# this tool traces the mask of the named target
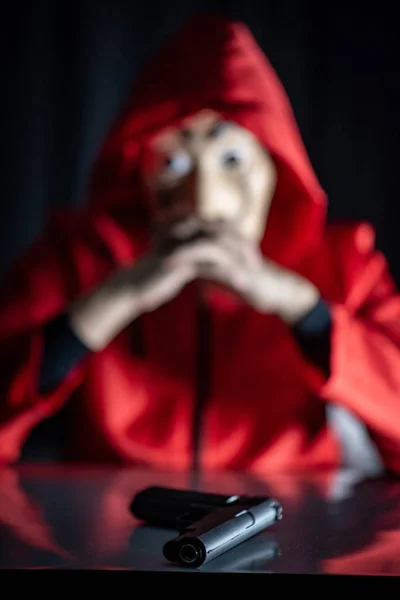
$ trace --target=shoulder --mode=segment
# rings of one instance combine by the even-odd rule
[[[343,222],[337,221],[327,223],[322,241],[323,246],[334,249],[341,254],[344,253],[348,256],[351,255],[365,257],[371,254],[371,252],[375,252],[376,236],[376,231],[372,224],[366,221],[347,221]]]
[[[348,222],[331,222],[327,224],[323,235],[318,246],[308,260],[306,270],[309,276],[326,296],[335,301],[343,302],[355,294],[361,297],[372,291],[374,286],[389,272],[385,256],[376,248],[376,231],[373,225],[366,221]]]
[[[374,227],[370,223],[365,221],[351,222],[352,221],[340,222],[327,222],[322,236],[317,246],[307,260],[307,266],[318,265],[319,269],[324,263],[329,270],[334,269],[336,273],[346,268],[357,271],[361,268],[377,253],[376,246],[376,232]]]
[[[140,237],[140,229],[135,233],[128,219],[122,219],[119,214],[114,214],[110,212],[83,209],[73,211],[61,211],[52,215],[45,226],[40,236],[17,256],[10,266],[9,274],[23,274],[24,278],[43,271],[48,276],[56,272],[65,274],[70,268],[76,277],[87,277],[89,281],[96,273],[106,273],[108,269],[131,262],[140,251],[141,246]]]
[[[18,327],[26,321],[41,322],[60,312],[73,299],[99,283],[118,267],[131,262],[138,250],[135,236],[115,217],[110,213],[81,210],[62,213],[53,216],[49,221],[39,237],[31,244],[11,263],[0,288],[0,330],[5,327]]]

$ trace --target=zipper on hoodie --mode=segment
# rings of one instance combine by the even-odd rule
[[[192,436],[193,452],[192,465],[194,470],[198,470],[200,466],[201,438],[202,422],[204,407],[210,392],[210,367],[211,363],[210,350],[211,346],[210,342],[211,322],[209,310],[199,290],[197,300],[195,320],[196,324],[196,339],[195,368],[194,405],[192,427]],[[131,340],[133,354],[138,358],[143,360],[146,356],[142,323],[141,319],[137,319],[132,323],[131,328],[132,333]]]
[[[211,345],[210,341],[211,337],[211,315],[208,307],[204,301],[200,289],[198,294],[196,322],[197,327],[196,364],[196,374],[192,437],[193,441],[193,468],[197,471],[200,467],[201,437],[202,431],[202,421],[205,405],[210,394],[211,380]]]

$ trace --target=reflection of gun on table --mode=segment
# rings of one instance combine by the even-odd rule
[[[276,499],[268,497],[228,496],[158,487],[149,487],[138,493],[133,500],[130,508],[133,515],[149,524],[170,527],[179,531],[179,535],[165,543],[163,549],[164,556],[168,561],[186,566],[197,567],[213,559],[272,525],[282,518],[282,506]]]

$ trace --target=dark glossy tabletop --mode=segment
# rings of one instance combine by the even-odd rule
[[[177,532],[146,526],[135,520],[128,510],[134,493],[149,485],[161,485],[233,494],[269,494],[279,498],[284,509],[284,518],[271,528],[203,566],[203,571],[256,572],[311,574],[322,573],[368,575],[387,574],[400,575],[400,480],[388,478],[366,479],[353,472],[322,473],[305,476],[285,475],[265,477],[231,473],[208,474],[195,478],[187,474],[156,472],[126,468],[121,469],[25,465],[18,468],[3,468],[0,472],[0,568],[123,569],[141,571],[161,571],[179,569],[165,562],[161,546]]]

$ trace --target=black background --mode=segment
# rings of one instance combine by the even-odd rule
[[[141,65],[190,14],[206,10],[222,11],[246,21],[280,76],[291,99],[305,143],[318,176],[330,199],[330,218],[366,219],[376,226],[378,245],[388,257],[395,280],[400,281],[398,185],[399,160],[400,104],[397,21],[394,8],[385,10],[383,3],[345,3],[272,0],[232,2],[175,1],[171,2],[125,2],[121,0],[67,2],[39,1],[2,3],[0,23],[0,43],[2,72],[0,103],[1,127],[0,275],[4,275],[10,263],[43,229],[48,213],[55,208],[80,206],[85,200],[85,185],[89,167],[111,121],[122,104]]]

